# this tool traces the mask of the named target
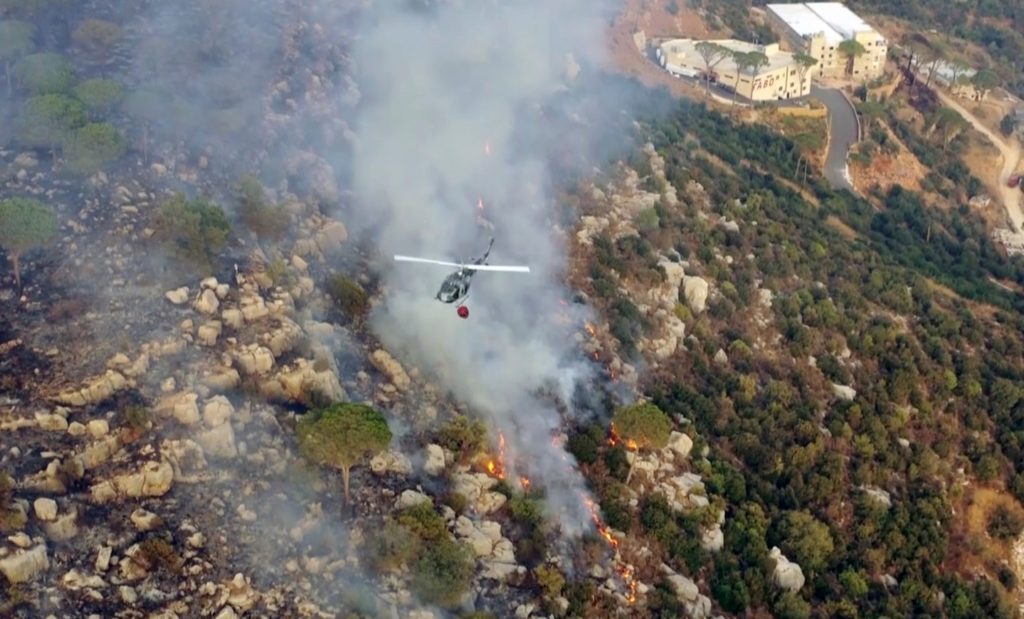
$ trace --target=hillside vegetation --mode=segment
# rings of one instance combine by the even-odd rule
[[[584,287],[613,323],[621,354],[637,356],[634,343],[651,329],[623,291],[659,279],[658,256],[677,262],[712,285],[705,313],[680,310],[689,335],[679,350],[646,380],[645,392],[678,422],[685,420],[711,448],[699,469],[712,502],[726,505],[725,548],[718,554],[674,540],[697,525],[665,517],[654,496],[641,503],[633,519],[620,516],[625,506],[607,475],[616,476],[616,447],[602,447],[601,466],[588,469],[602,493],[603,513],[659,549],[671,567],[708,586],[721,610],[765,609],[786,617],[928,616],[1007,617],[1017,577],[1003,565],[982,562],[982,577],[965,569],[980,540],[959,540],[963,501],[975,484],[1005,490],[1024,500],[1024,371],[1021,302],[1012,290],[1024,280],[1021,262],[1004,258],[984,235],[984,224],[965,208],[947,212],[923,207],[920,195],[896,187],[881,196],[881,211],[860,199],[815,185],[816,207],[793,188],[799,154],[793,143],[759,126],[741,126],[696,104],[681,102],[669,118],[645,124],[638,139],[652,142],[664,162],[664,177],[681,198],[677,206],[660,200],[653,223],[634,237],[596,238]],[[775,545],[802,566],[808,582],[795,596],[772,586],[769,549]],[[658,187],[657,175],[636,156],[632,160],[649,187]],[[600,209],[583,190],[572,197],[584,211],[598,213]],[[1016,535],[1022,527],[1004,514],[1004,540]]]

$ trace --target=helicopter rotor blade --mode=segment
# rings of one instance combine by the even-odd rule
[[[397,261],[413,262],[430,264],[453,267],[472,270],[483,271],[512,272],[516,272],[529,273],[531,269],[527,266],[509,266],[487,265],[464,264],[400,255],[395,255],[394,258]]]
[[[527,266],[507,266],[485,265],[463,265],[461,268],[472,270],[487,271],[512,272],[516,272],[529,273],[531,269]]]
[[[422,258],[400,255],[395,255],[394,258],[397,261],[414,262],[432,264],[445,266],[460,267],[464,266],[457,263]]]

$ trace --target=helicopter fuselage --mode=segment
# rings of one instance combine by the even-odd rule
[[[464,299],[468,294],[472,278],[476,271],[472,269],[461,268],[448,276],[443,282],[436,296],[437,300],[447,304],[459,302]],[[493,246],[494,240],[492,236],[488,247],[484,254],[473,262],[474,265],[480,265],[485,264],[488,257]]]
[[[446,303],[454,303],[463,299],[467,296],[470,287],[471,281],[475,271],[468,269],[460,269],[447,277],[443,282],[436,296],[437,300]]]

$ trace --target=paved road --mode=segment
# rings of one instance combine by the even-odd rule
[[[855,191],[850,180],[847,163],[847,156],[851,147],[858,141],[858,127],[856,113],[842,93],[838,89],[822,88],[812,84],[811,89],[811,96],[820,100],[827,107],[831,129],[824,172],[826,178],[833,188]]]
[[[990,130],[970,112],[943,91],[936,87],[935,91],[945,105],[951,107],[961,114],[975,129],[987,137],[1000,152],[1003,164],[997,169],[992,170],[997,173],[996,180],[997,188],[1007,213],[1013,232],[1018,233],[1024,232],[1024,211],[1021,207],[1021,191],[1016,188],[1007,187],[1009,178],[1016,170],[1021,160],[1021,147],[1016,138],[1011,137],[1007,140],[998,136]]]

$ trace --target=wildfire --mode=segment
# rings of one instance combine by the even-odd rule
[[[478,197],[478,199],[477,206],[478,210],[484,210],[484,203],[482,197]]]
[[[637,451],[639,447],[638,443],[632,439],[622,440],[616,432],[613,424],[612,424],[609,431],[608,443],[610,446],[614,446],[624,442],[627,449],[631,451]]]
[[[486,465],[487,470],[490,475],[500,480],[503,480],[505,476],[505,442],[503,434],[499,432],[499,449],[497,459],[489,459]]]
[[[589,497],[584,497],[584,501],[591,513],[592,519],[600,535],[617,554],[619,543],[611,533],[610,529],[601,521],[597,505]],[[630,604],[634,603],[637,598],[638,583],[635,577],[635,571],[633,567],[629,565],[622,564],[615,567],[616,571],[621,577],[626,588],[626,598]]]
[[[596,330],[593,325],[592,326],[589,322],[585,322],[585,329],[590,336],[592,337],[596,337]]]
[[[525,476],[520,478],[520,483],[524,492],[527,492],[529,489],[531,484],[531,480]]]

